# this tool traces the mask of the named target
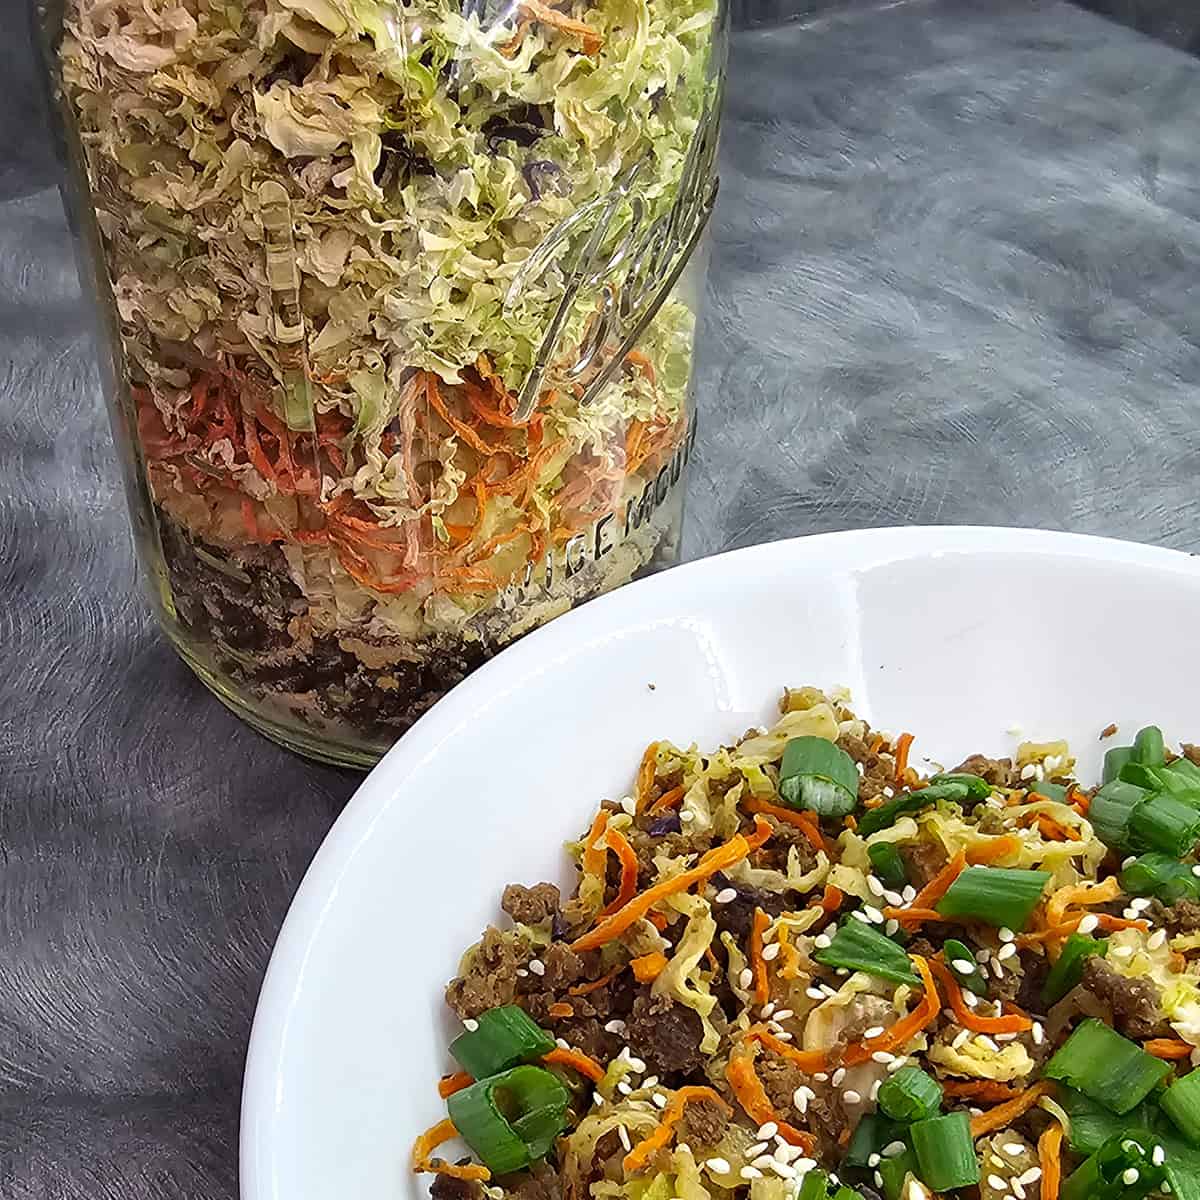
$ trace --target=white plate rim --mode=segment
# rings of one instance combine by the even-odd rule
[[[288,1009],[322,915],[359,843],[370,834],[398,794],[392,779],[404,777],[413,765],[431,753],[492,686],[494,680],[589,633],[609,626],[625,607],[631,613],[705,575],[762,576],[772,560],[803,556],[808,567],[824,565],[850,573],[888,562],[940,555],[1023,553],[1145,567],[1171,574],[1200,576],[1200,558],[1184,551],[1092,535],[1060,531],[984,526],[898,526],[823,533],[758,544],[691,561],[592,600],[532,632],[479,668],[422,716],[364,779],[331,827],[311,861],[292,900],[269,959],[251,1027],[242,1091],[239,1158],[240,1200],[285,1200],[270,1191],[271,1135],[269,1128]]]

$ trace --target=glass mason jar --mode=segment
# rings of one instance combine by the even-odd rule
[[[716,193],[715,154],[726,40],[725,0],[465,1],[461,10],[441,0],[51,0],[40,12],[47,66],[71,164],[73,220],[106,328],[108,393],[142,563],[159,619],[181,655],[215,693],[258,729],[299,751],[336,762],[369,765],[434,701],[484,659],[535,625],[678,556],[684,470],[696,430],[690,393],[695,322],[703,281],[703,233]]]

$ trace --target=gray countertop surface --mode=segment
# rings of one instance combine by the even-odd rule
[[[703,427],[690,485],[689,556],[789,535],[895,522],[1043,525],[1200,549],[1200,160],[1196,154],[1200,61],[1060,2],[917,0],[851,7],[788,27],[739,34],[734,43],[710,287],[698,378]],[[66,226],[56,192],[23,190],[20,160],[0,172],[0,393],[6,418],[0,443],[0,1187],[5,1200],[236,1196],[239,1087],[253,1005],[275,934],[307,863],[359,777],[298,760],[241,726],[194,680],[155,631],[137,590],[126,518]]]

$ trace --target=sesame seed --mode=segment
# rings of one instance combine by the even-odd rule
[[[955,1036],[951,1043],[952,1049],[958,1049],[970,1038],[970,1031],[966,1029],[962,1029]]]
[[[995,1034],[995,1040],[999,1043],[1005,1043],[1015,1040],[1018,1035],[1014,1033]]]
[[[884,894],[884,898],[891,906],[899,906],[903,904],[903,897],[899,892],[887,890]]]
[[[865,911],[857,910],[852,910],[849,914],[851,918],[855,919],[865,924],[870,924],[871,922]]]
[[[791,1032],[777,1028],[774,1032],[774,1036],[781,1041],[788,1042],[792,1040],[793,1036]]]
[[[1006,926],[999,928],[998,934],[999,940],[1003,943],[1010,943],[1015,941],[1016,936],[1013,930]]]
[[[793,1106],[800,1115],[806,1115],[809,1100],[805,1088],[799,1087],[793,1094]]]
[[[770,1169],[776,1165],[776,1161],[771,1154],[764,1154],[756,1157],[753,1161],[751,1165],[760,1169]]]
[[[1158,929],[1148,937],[1146,945],[1149,950],[1158,950],[1163,946],[1166,940],[1166,931],[1163,929]]]
[[[528,963],[528,968],[534,975],[543,976],[545,972],[545,965],[540,959],[533,959]]]
[[[813,987],[808,987],[806,990],[806,996],[815,1000],[822,1000],[824,995],[819,988]]]
[[[695,813],[688,810],[684,810],[679,813],[679,820],[685,824],[694,821],[695,817]]]
[[[867,1162],[868,1167],[873,1168],[879,1166],[882,1157],[877,1153],[873,1153],[869,1155]]]
[[[833,1074],[832,1079],[832,1083],[835,1087],[840,1086],[845,1076],[846,1072],[845,1068],[838,1067]]]
[[[883,1178],[881,1172],[876,1169],[873,1174],[873,1177],[876,1187],[882,1187],[883,1183]]]
[[[646,1068],[646,1063],[642,1059],[634,1057],[631,1055],[628,1060],[630,1067],[632,1071],[639,1074],[645,1072]]]
[[[631,1141],[628,1131],[624,1125],[618,1124],[617,1129],[619,1139],[624,1149],[628,1151],[632,1149]]]
[[[764,1141],[773,1138],[778,1132],[778,1126],[776,1122],[772,1121],[768,1121],[760,1126],[757,1132],[757,1138]]]
[[[762,1172],[753,1166],[743,1166],[739,1172],[739,1176],[743,1179],[750,1180],[762,1178]]]
[[[975,958],[978,963],[986,963],[991,957],[990,949],[984,948],[979,950],[975,954]]]
[[[1152,1164],[1156,1166],[1162,1166],[1165,1162],[1166,1156],[1164,1148],[1160,1145],[1155,1145],[1152,1151],[1151,1158]]]
[[[798,1156],[801,1152],[798,1147],[792,1147],[781,1140],[775,1148],[773,1152],[773,1156],[778,1162],[790,1164],[793,1157]]]
[[[766,1019],[771,1017],[775,1010],[775,1006],[773,1002],[769,1002],[760,1008],[760,1017]]]
[[[989,1051],[994,1052],[998,1051],[998,1046],[988,1035],[979,1035],[975,1040],[975,1044]]]
[[[1192,874],[1195,876],[1200,877],[1200,864],[1192,865]]]
[[[775,1158],[768,1159],[768,1167],[777,1175],[785,1179],[793,1179],[795,1176],[795,1171],[790,1165]]]
[[[1136,919],[1138,915],[1137,910],[1135,910],[1130,907],[1127,907],[1122,910],[1122,916],[1126,919]]]
[[[881,1153],[883,1157],[888,1158],[899,1156],[905,1152],[906,1146],[904,1142],[898,1140],[889,1143],[882,1149]]]
[[[873,1061],[883,1064],[888,1064],[894,1059],[894,1055],[884,1050],[879,1050],[872,1052],[871,1057]]]
[[[872,875],[867,875],[866,880],[867,886],[874,896],[884,897],[886,890],[882,882],[876,877]]]
[[[894,1073],[898,1071],[907,1064],[908,1060],[907,1056],[901,1056],[894,1059],[894,1061],[888,1064],[887,1069],[888,1073]]]
[[[890,936],[895,934],[899,929],[899,921],[893,918],[892,919],[888,919],[885,925],[885,933]]]
[[[743,989],[747,989],[752,986],[754,980],[753,971],[748,967],[741,970],[738,981],[740,985]]]
[[[991,1173],[987,1178],[989,1186],[998,1191],[1002,1191],[1007,1190],[1008,1184],[1006,1179]]]
[[[769,962],[775,959],[780,952],[782,946],[777,942],[772,942],[763,948],[762,953],[762,959]]]
[[[1130,957],[1133,953],[1133,947],[1125,945],[1110,948],[1110,952],[1112,956],[1122,958]]]
[[[1026,1193],[1024,1188],[1017,1179],[1013,1179],[1010,1186],[1017,1200],[1026,1200]]]
[[[997,958],[1002,961],[1010,958],[1017,954],[1017,946],[1013,943],[1005,943],[999,950],[997,954]]]
[[[1029,1185],[1041,1179],[1042,1171],[1039,1166],[1034,1166],[1026,1170],[1018,1177],[1018,1181],[1023,1185]]]
[[[862,1037],[865,1040],[873,1039],[882,1035],[885,1031],[884,1027],[880,1026],[872,1026],[863,1032]]]
[[[828,935],[820,934],[814,938],[814,946],[820,949],[827,949],[831,944],[831,939]]]
[[[885,919],[881,910],[872,905],[866,904],[863,910],[870,922],[881,925],[885,923]]]
[[[1008,1154],[1014,1156],[1019,1156],[1023,1154],[1025,1149],[1024,1145],[1020,1143],[1011,1142],[1003,1145],[1002,1149]]]
[[[969,975],[975,972],[976,968],[976,963],[961,958],[951,960],[951,967],[957,972],[964,975]]]
[[[828,1073],[824,1072],[819,1072],[812,1075],[815,1081],[823,1083],[828,1082],[830,1077]]]
[[[852,1089],[848,1089],[843,1092],[843,1099],[846,1104],[856,1104],[860,1103],[862,1098],[859,1092]]]
[[[597,1107],[601,1107],[605,1104],[605,1099],[598,1091],[593,1093],[592,1104]]]
[[[617,1089],[622,1095],[629,1096],[632,1092],[632,1088],[627,1080],[621,1079],[617,1085]]]
[[[975,1008],[979,1002],[978,997],[973,993],[969,991],[963,991],[963,999],[969,1008]]]
[[[1139,897],[1131,900],[1129,907],[1138,912],[1144,911],[1150,907],[1152,901],[1148,898],[1143,897]]]
[[[776,1021],[782,1021],[790,1018],[794,1015],[793,1010],[785,1008],[776,1011],[774,1015]]]
[[[1080,933],[1085,934],[1090,934],[1099,926],[1099,918],[1094,914],[1087,914],[1081,920],[1077,928]]]
[[[906,904],[911,904],[916,897],[917,893],[916,889],[911,885],[906,885],[901,893]]]
[[[636,815],[637,806],[634,798],[630,796],[626,796],[621,799],[619,803],[624,812],[631,816]]]
[[[1024,766],[1021,770],[1020,775],[1021,780],[1029,780],[1035,777],[1037,768],[1035,764],[1029,763]]]
[[[1035,1045],[1042,1045],[1044,1041],[1044,1026],[1039,1022],[1034,1022],[1031,1031],[1032,1039]]]
[[[1140,1177],[1139,1171],[1135,1167],[1130,1167],[1125,1170],[1122,1175],[1122,1180],[1127,1186],[1131,1186],[1137,1183]]]
[[[737,890],[731,887],[726,887],[717,892],[714,898],[714,903],[722,905],[730,903],[737,898]],[[714,1160],[709,1160],[710,1164]],[[725,1160],[715,1160],[723,1162]]]
[[[652,1100],[656,1107],[664,1110],[668,1102],[666,1096],[662,1093],[657,1093],[657,1092],[652,1095]]]
[[[626,1025],[624,1021],[620,1019],[612,1019],[603,1026],[604,1030],[609,1033],[619,1035],[623,1035],[626,1031]]]
[[[656,1075],[650,1075],[645,1078],[642,1083],[641,1087],[648,1089],[655,1087],[659,1082],[659,1077]]]
[[[730,1173],[731,1168],[729,1163],[726,1159],[719,1157],[714,1157],[706,1160],[704,1164],[707,1169],[719,1174],[726,1174]]]
[[[463,1027],[469,1032],[474,1032],[478,1030],[479,1026],[478,1021],[472,1018],[467,1018],[463,1020]]]
[[[745,1158],[752,1159],[762,1154],[767,1149],[767,1143],[764,1141],[757,1141],[745,1150]]]
[[[882,1085],[882,1080],[877,1079],[872,1084],[870,1089],[868,1098],[873,1102],[877,1100],[878,1094]]]
[[[889,798],[894,797],[895,794],[894,789],[889,786],[883,786],[881,794]]]
[[[528,970],[522,968],[518,968],[515,973],[518,978],[527,978],[529,974]]]

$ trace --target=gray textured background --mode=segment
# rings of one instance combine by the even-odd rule
[[[890,522],[1038,523],[1200,549],[1197,281],[1200,258],[1200,62],[1065,4],[1015,0],[914,0],[896,5],[851,4],[788,28],[739,34],[734,47],[723,173],[699,390],[706,418],[691,487],[690,555],[791,534]],[[4,1200],[235,1196],[238,1096],[247,1029],[271,941],[312,851],[355,785],[355,776],[298,762],[243,728],[195,683],[152,629],[135,588],[126,522],[65,227],[32,101],[12,63],[0,138],[0,354],[0,672],[6,700],[0,730],[0,1190]]]

